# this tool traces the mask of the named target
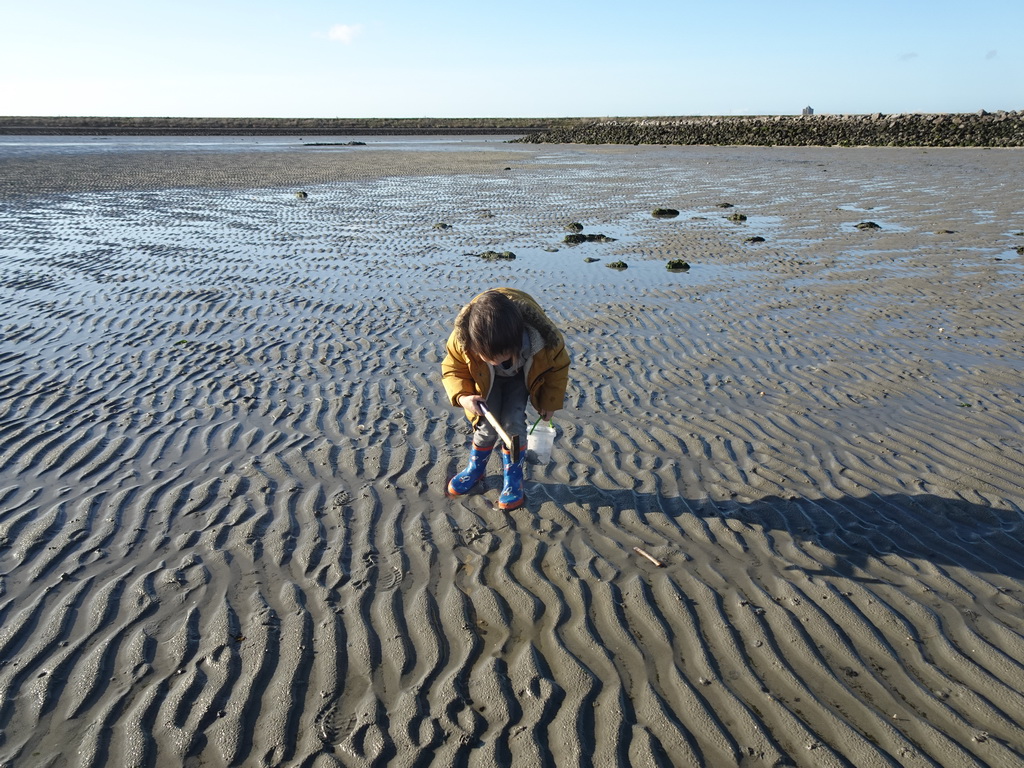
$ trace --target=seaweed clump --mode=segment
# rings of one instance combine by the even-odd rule
[[[486,261],[510,261],[516,259],[516,255],[510,251],[498,252],[489,250],[479,254],[479,258],[480,258]]]
[[[565,236],[563,241],[567,244],[574,245],[590,242],[599,242],[604,243],[615,242],[615,239],[602,234],[591,234],[573,233]]]
[[[690,265],[685,261],[681,259],[668,260],[666,267],[668,271],[679,272],[687,271],[690,269]]]

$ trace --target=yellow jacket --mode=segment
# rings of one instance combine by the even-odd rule
[[[570,360],[562,334],[531,296],[520,290],[504,287],[496,289],[517,304],[527,325],[537,329],[546,345],[525,363],[524,372],[532,406],[539,411],[554,411],[563,407],[567,385]],[[460,311],[446,345],[446,356],[442,364],[442,382],[452,404],[457,406],[459,397],[469,394],[487,397],[491,388],[494,374],[491,365],[465,352],[466,328],[471,301]],[[466,410],[466,417],[474,424],[481,417]]]

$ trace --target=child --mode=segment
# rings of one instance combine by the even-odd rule
[[[449,481],[447,491],[451,497],[468,493],[484,474],[488,459],[499,436],[479,407],[482,402],[510,436],[522,436],[519,456],[512,456],[507,446],[502,447],[504,486],[499,498],[499,507],[506,511],[524,505],[523,474],[526,437],[526,406],[528,399],[543,419],[550,419],[555,411],[563,407],[570,361],[562,335],[531,296],[521,291],[504,287],[486,291],[475,298],[460,311],[446,346],[447,353],[442,365],[442,381],[451,403],[462,407],[474,427],[473,442],[468,466]]]

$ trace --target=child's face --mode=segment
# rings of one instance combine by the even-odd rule
[[[481,359],[492,366],[499,366],[513,358],[512,353],[504,353],[493,358],[484,357],[483,355]]]

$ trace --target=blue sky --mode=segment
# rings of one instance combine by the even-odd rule
[[[864,1],[854,4],[793,1],[712,3],[654,0],[641,3],[520,0],[506,4],[445,0],[392,0],[372,4],[307,0],[298,3],[227,0],[84,0],[4,0],[0,14],[0,114],[270,117],[527,117],[727,114],[793,114],[809,104],[819,113],[967,112],[1024,109],[1024,54],[1019,38],[1024,25],[1024,2]]]

